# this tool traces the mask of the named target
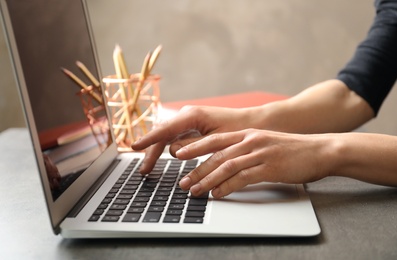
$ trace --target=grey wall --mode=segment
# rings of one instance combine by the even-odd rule
[[[163,102],[235,93],[254,90],[260,90],[289,95],[293,95],[313,84],[333,77],[351,56],[356,46],[364,37],[374,16],[373,0],[336,0],[332,1],[320,0],[227,0],[209,1],[175,0],[162,1],[156,0],[137,0],[133,1],[117,0],[88,0],[91,18],[103,73],[105,75],[114,73],[112,61],[112,53],[116,42],[123,48],[128,65],[132,72],[139,72],[144,56],[159,44],[163,44],[163,51],[154,70],[162,76],[161,87],[161,98]],[[0,84],[2,91],[0,98],[0,130],[10,127],[24,125],[4,38],[0,35]],[[392,113],[397,109],[397,90],[394,90],[384,105],[379,117],[365,126],[368,131],[397,134],[397,123]]]

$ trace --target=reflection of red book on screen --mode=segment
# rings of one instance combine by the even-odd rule
[[[94,135],[99,145],[105,145],[107,141],[108,137],[108,128],[106,118],[102,116],[94,125],[90,125],[87,121],[78,122],[42,131],[39,134],[39,138],[42,150],[45,150],[79,140],[89,135]]]
[[[90,134],[71,142],[53,148],[46,151],[46,153],[51,160],[56,166],[61,176],[64,176],[69,174],[74,173],[86,168],[101,154],[101,150],[97,143],[95,137],[91,134]]]
[[[58,137],[57,140],[58,145],[62,145],[70,143],[76,141],[85,137],[93,133],[90,126],[88,124],[87,126],[77,129],[75,129],[64,134]]]
[[[87,121],[78,122],[53,128],[39,132],[39,138],[42,150],[46,150],[53,147],[69,142],[74,139],[76,140],[85,136],[91,133],[90,127]]]
[[[69,174],[77,172],[84,169],[98,157],[101,152],[100,146],[98,145],[98,141],[93,132],[92,128],[87,121],[82,121],[50,129],[39,133],[39,136],[43,152],[45,152],[50,160],[56,165],[61,176],[63,177]]]

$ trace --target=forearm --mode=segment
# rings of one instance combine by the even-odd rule
[[[356,179],[371,183],[390,186],[397,186],[397,137],[378,134],[356,133],[346,133],[342,134],[336,134],[324,135],[329,139],[327,155],[323,162],[328,166],[328,175],[333,176],[342,176]]]
[[[252,109],[251,113],[255,123],[254,127],[259,128],[279,131],[299,133],[311,133],[342,132],[353,130],[369,120],[374,116],[374,112],[364,100],[346,87],[344,83],[338,80],[329,80],[317,84],[286,100],[267,104]]]

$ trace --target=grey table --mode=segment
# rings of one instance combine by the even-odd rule
[[[0,203],[1,207],[0,220],[0,259],[397,259],[397,189],[372,185],[344,178],[329,178],[306,185],[322,229],[321,235],[313,238],[240,238],[186,239],[125,239],[69,240],[53,235],[47,215],[33,154],[30,140],[26,129],[8,129],[0,134]]]

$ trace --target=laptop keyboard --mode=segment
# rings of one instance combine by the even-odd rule
[[[197,168],[198,160],[181,161],[176,159],[159,159],[151,173],[143,177],[139,172],[139,159],[134,159],[124,172],[119,178],[89,219],[90,222],[132,222],[155,223],[203,223],[208,199],[208,193],[198,197],[194,197],[179,187],[178,183],[180,179],[196,167]]]

